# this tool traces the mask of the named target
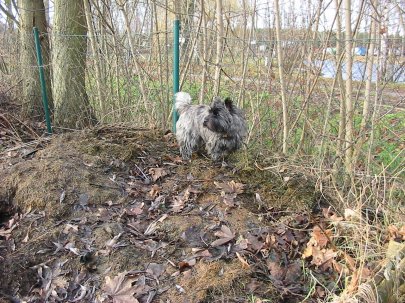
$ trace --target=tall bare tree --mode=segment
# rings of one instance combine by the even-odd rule
[[[202,62],[203,60],[201,87],[199,97],[199,103],[202,104],[204,99],[208,70],[208,66],[207,62],[208,58],[208,33],[207,26],[208,28],[207,19],[207,14],[205,10],[204,0],[201,0],[200,7],[201,5],[201,10],[203,26],[202,33],[202,42],[201,40],[202,48]]]
[[[221,73],[222,67],[221,68],[222,62],[222,55],[224,35],[223,15],[222,10],[222,0],[216,0],[216,10],[217,30],[217,34],[216,57],[215,63],[214,88],[214,94],[217,95],[219,94],[220,82]]]
[[[386,0],[381,0],[383,1],[380,1],[382,8],[380,23],[380,32],[379,30],[381,40],[379,61],[378,68],[379,66],[378,71],[382,80],[387,81],[387,74],[388,52],[388,3],[390,3]]]
[[[339,116],[339,125],[337,143],[337,150],[338,162],[344,159],[344,140],[346,129],[346,105],[344,97],[345,95],[345,89],[342,74],[342,67],[341,63],[343,58],[342,47],[342,39],[343,41],[341,15],[340,11],[341,9],[341,5],[343,0],[335,0],[336,11],[337,17],[337,25],[336,57],[336,75],[339,88],[341,92],[340,96]]]
[[[6,8],[8,9],[5,9],[7,18],[7,23],[9,30],[13,28],[14,26],[14,22],[12,12],[12,4],[11,0],[5,0]]]
[[[132,60],[133,58],[136,73],[139,80],[139,87],[146,115],[152,117],[150,110],[148,107],[147,92],[145,86],[145,82],[143,74],[142,69],[138,61],[138,55],[133,36],[131,34],[131,29],[128,10],[129,4],[123,0],[119,0],[119,8],[122,13],[124,19],[126,31],[127,36],[131,52]]]
[[[353,152],[353,112],[352,89],[352,75],[353,59],[352,48],[353,42],[352,42],[351,15],[351,0],[344,0],[345,20],[345,41],[346,45],[345,50],[346,74],[347,80],[346,78],[345,87],[346,121],[345,144],[345,162],[346,172],[352,175],[353,169],[353,164],[352,160]]]
[[[22,89],[22,98],[23,112],[26,116],[37,117],[42,117],[44,112],[42,104],[41,89],[39,78],[33,33],[33,27],[37,27],[41,35],[40,41],[42,50],[43,62],[45,66],[45,79],[49,100],[49,104],[52,110],[53,103],[51,91],[50,74],[48,66],[49,62],[49,42],[47,33],[47,25],[43,0],[22,0],[20,3],[20,14],[21,18],[20,31],[20,43],[21,49],[20,56],[20,60],[22,68],[21,73],[21,77],[23,82]]]
[[[94,58],[95,74],[95,81],[96,81],[99,105],[102,114],[105,114],[105,105],[104,88],[103,81],[104,83],[104,78],[101,71],[101,62],[99,54],[99,48],[96,39],[95,32],[93,27],[91,9],[90,5],[89,0],[83,0],[86,19],[92,53]]]
[[[253,32],[255,28],[254,24],[255,20],[256,0],[253,3],[253,7],[251,13],[251,27],[247,38],[247,17],[248,11],[247,6],[245,0],[243,2],[244,12],[244,16],[243,20],[244,24],[243,29],[243,41],[246,41],[243,46],[242,51],[242,73],[241,71],[242,76],[240,88],[238,98],[238,105],[242,104],[245,97],[245,87],[246,75],[248,67],[250,48],[250,44],[252,40]]]
[[[278,0],[275,0],[275,19],[276,17],[275,23],[276,27],[277,47],[278,64],[279,76],[281,88],[281,94],[283,113],[283,134],[282,147],[282,151],[285,155],[287,152],[287,147],[288,125],[287,105],[286,96],[286,89],[284,79],[283,62],[283,58],[281,32],[281,18],[279,2]]]
[[[52,37],[53,67],[53,93],[55,104],[55,121],[57,125],[69,128],[82,128],[94,124],[95,119],[86,90],[85,80],[87,47],[87,28],[83,0],[55,0],[54,5],[54,21]]]
[[[50,0],[44,0],[45,12],[46,20],[49,25],[50,20],[49,16],[50,16],[49,12],[50,8]]]
[[[376,36],[376,23],[377,15],[376,10],[373,10],[370,26],[370,41],[366,65],[366,84],[364,92],[364,97],[362,118],[360,126],[359,135],[354,151],[354,160],[355,162],[361,151],[362,146],[366,139],[366,131],[369,125],[370,119],[370,111],[372,82],[374,61],[375,40]],[[376,7],[376,0],[371,0],[373,7]]]

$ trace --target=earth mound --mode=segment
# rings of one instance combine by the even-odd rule
[[[302,257],[315,233],[326,236],[326,224],[321,209],[329,204],[324,196],[315,191],[314,183],[310,178],[286,168],[275,170],[263,168],[252,160],[247,151],[241,151],[223,167],[202,156],[195,156],[190,163],[181,161],[172,133],[165,135],[157,131],[132,128],[126,125],[100,127],[85,131],[55,135],[50,139],[38,139],[35,144],[14,149],[1,158],[0,210],[2,214],[0,224],[0,295],[5,302],[24,300],[31,302],[174,302],[258,302],[265,299],[281,302],[315,302],[326,295],[324,290],[312,282],[316,279],[332,292],[337,290],[338,273],[331,266],[332,257],[318,256],[321,260],[314,262],[315,256]]]

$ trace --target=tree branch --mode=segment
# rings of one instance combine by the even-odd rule
[[[2,4],[0,4],[0,10],[9,18],[14,21],[17,25],[18,26],[19,26],[19,22],[18,21],[7,9],[2,6]]]

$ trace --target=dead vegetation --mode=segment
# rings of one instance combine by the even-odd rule
[[[381,258],[374,258],[375,263],[355,261],[349,248],[344,249],[340,245],[349,233],[343,217],[334,209],[333,200],[314,190],[314,179],[292,170],[286,165],[270,170],[259,169],[251,160],[233,161],[230,167],[218,167],[202,156],[196,157],[189,163],[183,163],[179,157],[176,144],[171,134],[165,135],[157,131],[131,128],[127,125],[109,125],[85,131],[55,135],[50,140],[37,137],[28,144],[23,141],[4,146],[1,156],[0,208],[2,212],[0,227],[0,297],[6,302],[172,302],[316,302],[340,293],[349,284],[352,293],[379,269]],[[402,245],[405,235],[404,227],[381,232],[379,236]],[[33,149],[27,156],[20,153],[27,146]]]

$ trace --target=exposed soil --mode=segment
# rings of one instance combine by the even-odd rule
[[[229,166],[219,166],[202,156],[195,156],[190,163],[181,162],[174,137],[152,130],[134,129],[126,125],[101,127],[86,131],[54,135],[51,139],[39,138],[29,144],[19,142],[13,147],[7,144],[1,153],[0,194],[0,301],[5,302],[128,302],[259,302],[266,299],[270,302],[312,302],[325,298],[327,291],[338,292],[341,273],[332,266],[332,258],[316,261],[310,256],[304,259],[302,255],[317,227],[318,233],[329,225],[320,208],[329,206],[330,201],[315,191],[314,181],[310,178],[284,168],[275,171],[258,169],[246,151],[241,151],[228,161]]]

